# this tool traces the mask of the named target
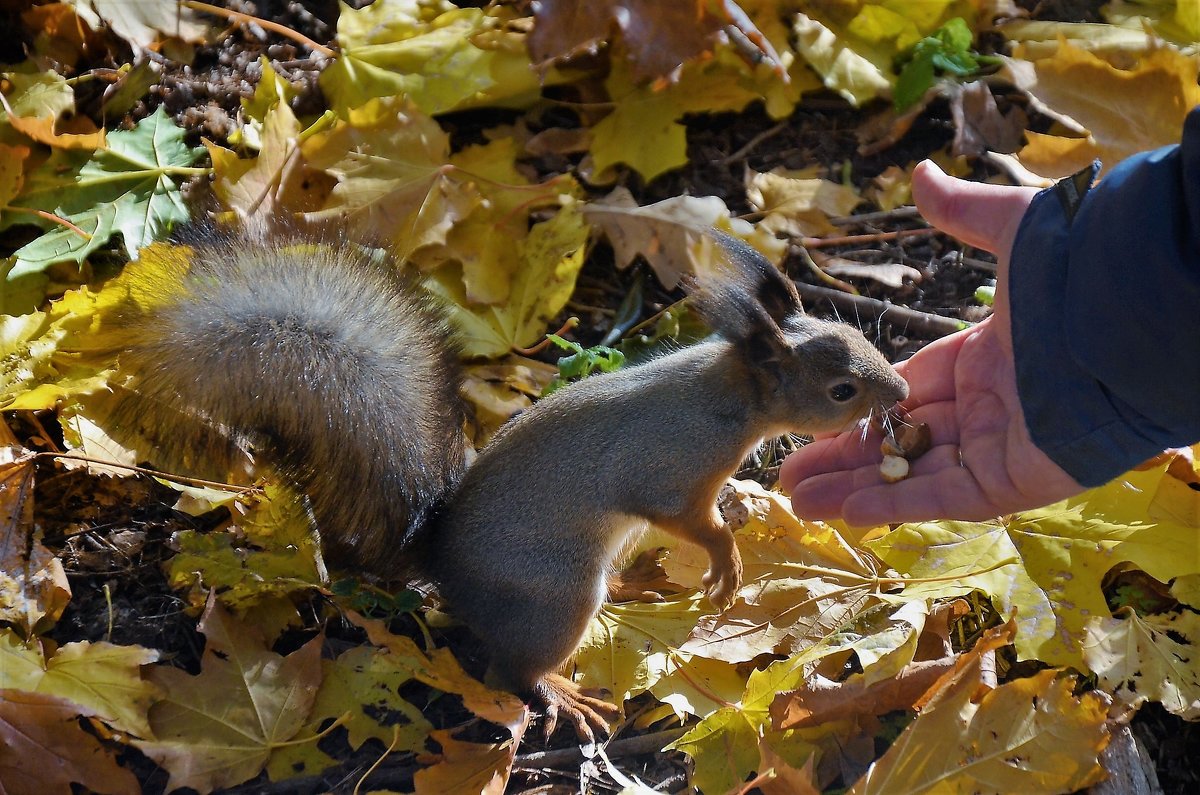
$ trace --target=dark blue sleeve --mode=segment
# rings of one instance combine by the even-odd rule
[[[1196,108],[1187,116],[1181,144],[1143,153],[1121,162],[1075,205],[1064,199],[1064,191],[1049,189],[1037,195],[1024,216],[1014,244],[1008,278],[1018,390],[1027,426],[1038,447],[1084,486],[1100,485],[1167,448],[1200,441],[1200,108]]]

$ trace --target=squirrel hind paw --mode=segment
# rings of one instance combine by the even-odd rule
[[[710,567],[702,579],[706,594],[716,607],[723,610],[732,605],[743,579],[743,564],[735,546],[729,555],[710,558]]]
[[[560,716],[571,724],[580,743],[595,743],[596,732],[605,737],[609,734],[611,723],[621,717],[622,711],[620,707],[608,701],[587,694],[568,678],[554,674],[547,674],[540,679],[535,687],[536,701],[545,708],[544,736],[548,739],[556,729]]]

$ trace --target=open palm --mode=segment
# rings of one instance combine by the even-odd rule
[[[919,209],[930,223],[974,246],[996,253],[999,260],[996,299],[992,317],[974,327],[934,342],[897,367],[910,385],[910,396],[903,404],[915,421],[929,423],[934,447],[914,463],[909,478],[894,484],[885,483],[879,473],[879,439],[852,432],[817,440],[787,458],[780,473],[781,485],[790,492],[796,513],[809,518],[842,518],[854,525],[946,518],[981,519],[1047,504],[1082,491],[1082,487],[1035,446],[1028,435],[1017,393],[1007,296],[1008,258],[1019,223],[1036,190],[980,184],[950,178],[927,160],[913,172],[913,192]]]

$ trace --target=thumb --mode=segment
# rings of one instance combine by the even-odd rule
[[[1019,224],[1029,203],[1039,190],[1032,188],[1006,186],[967,181],[948,176],[929,159],[918,164],[912,175],[912,192],[918,209],[929,223],[971,245],[991,252],[1004,259],[1008,256]]]

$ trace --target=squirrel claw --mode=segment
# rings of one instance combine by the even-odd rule
[[[578,686],[567,678],[549,673],[541,679],[537,687],[538,699],[545,705],[544,737],[548,739],[556,728],[560,716],[566,719],[572,726],[581,743],[594,743],[596,734],[608,735],[610,722],[621,716],[620,707],[607,701],[584,694]]]
[[[647,602],[652,603],[665,601],[664,595],[656,591],[641,588],[636,585],[627,586],[624,582],[616,582],[609,585],[607,601],[614,603],[625,602]]]
[[[709,599],[719,608],[723,610],[731,605],[742,581],[742,562],[735,549],[735,554],[720,564],[714,561],[707,573],[703,576],[702,581]]]

